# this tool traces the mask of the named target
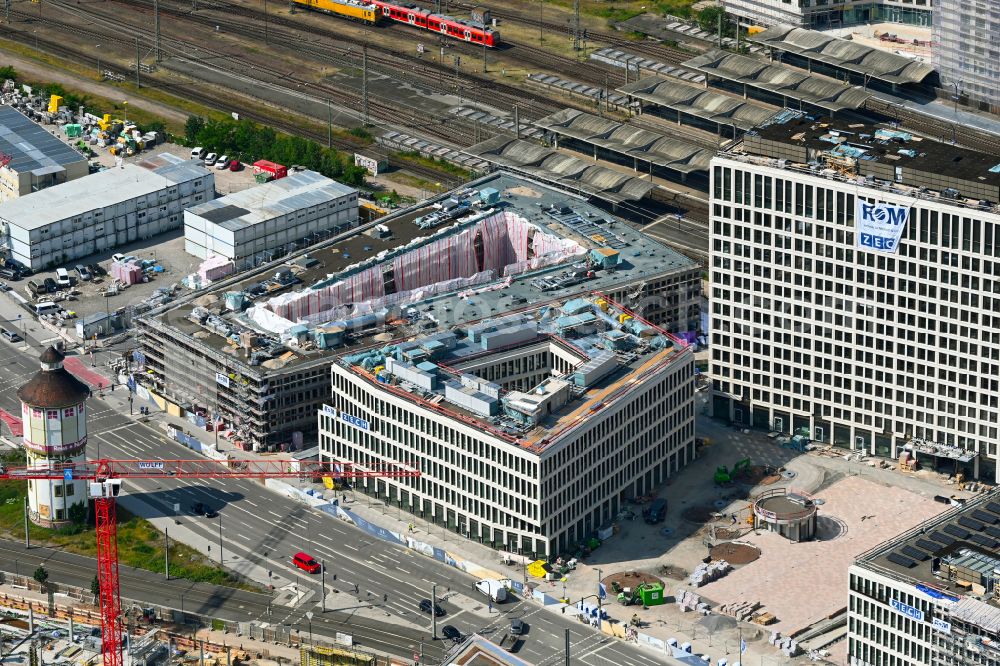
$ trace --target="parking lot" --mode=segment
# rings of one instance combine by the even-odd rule
[[[4,279],[5,283],[31,304],[49,301],[55,302],[61,310],[45,316],[47,320],[73,336],[77,319],[98,313],[112,313],[128,306],[146,302],[163,288],[176,292],[183,289],[182,282],[184,277],[196,271],[200,260],[184,251],[183,227],[173,231],[68,262],[63,268],[67,271],[72,286],[57,285],[51,290],[45,290],[46,278],[58,283],[57,269],[41,271],[20,280]],[[146,272],[146,281],[125,287],[111,288],[114,282],[110,274],[113,254],[120,254],[153,264]],[[217,196],[222,196],[256,185],[251,168],[244,168],[238,172],[212,168]],[[167,143],[125,159],[126,162],[134,162],[165,152],[185,158],[190,158],[191,149],[175,144]],[[108,168],[114,168],[116,158],[108,153],[106,149],[93,146],[98,155],[90,161]],[[27,284],[31,281],[40,287],[37,297]],[[76,269],[79,264],[87,272],[82,274]]]

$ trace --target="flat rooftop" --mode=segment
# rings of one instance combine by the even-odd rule
[[[767,124],[750,131],[743,140],[723,151],[729,155],[746,154],[777,158],[775,166],[800,169],[805,165],[817,175],[852,178],[862,176],[876,178],[901,188],[913,188],[912,194],[919,197],[923,191],[945,193],[949,199],[972,199],[1000,203],[1000,156],[939,142],[903,128],[868,123],[812,117],[786,108]]]
[[[682,356],[687,344],[629,313],[597,292],[583,296],[533,304],[519,312],[477,321],[439,333],[390,342],[362,351],[341,355],[336,361],[376,385],[440,414],[462,421],[531,450],[541,451],[571,430],[648,380],[660,369]],[[569,372],[547,375],[541,382],[527,386],[512,382],[513,377],[480,378],[492,358],[510,359],[510,352],[533,354],[547,349],[565,360],[572,359]]]
[[[40,228],[61,220],[150,194],[179,183],[197,179],[212,173],[196,162],[184,161],[177,163],[170,162],[152,170],[128,163],[55,186],[0,204],[0,218],[15,226],[28,230]]]
[[[840,121],[826,118],[812,119],[803,117],[784,123],[773,123],[753,131],[764,139],[790,142],[818,151],[834,151],[864,161],[889,162],[895,166],[917,168],[927,171],[939,171],[959,178],[981,181],[1000,186],[1000,156],[943,143],[919,135],[904,129],[893,129],[876,124]]]
[[[467,185],[463,190],[447,193],[423,205],[378,220],[383,230],[377,233],[352,230],[349,235],[323,242],[288,258],[215,284],[209,289],[189,294],[150,315],[158,326],[174,329],[209,349],[242,360],[233,341],[241,330],[256,333],[262,347],[267,345],[284,360],[261,363],[264,369],[327,362],[347,349],[358,349],[383,340],[424,335],[471,321],[502,315],[538,302],[598,291],[610,294],[628,284],[697,269],[696,262],[646,236],[579,197],[507,172],[497,172]],[[461,270],[470,242],[478,246],[491,230],[504,228],[495,222],[498,214],[513,216],[510,228],[525,235],[508,238],[508,246],[527,244],[529,235],[537,252],[552,249],[569,254],[564,261],[536,261],[537,266],[508,276]],[[421,228],[433,214],[492,190],[495,202],[467,212],[472,221],[453,220],[434,228]],[[337,326],[346,329],[342,342],[328,349],[309,344],[285,345],[289,336]],[[364,302],[365,290],[379,289],[382,281],[367,279],[390,267],[391,261],[401,290],[409,290],[406,302],[391,302],[396,295],[373,291]],[[618,263],[609,270],[583,271],[578,267],[593,249],[618,255]],[[422,270],[447,271],[449,279],[414,292]],[[241,313],[224,308],[225,294],[238,291],[250,307]],[[198,307],[209,311],[214,317],[212,327],[189,317]],[[342,284],[358,290],[344,306]],[[289,269],[296,280],[277,280],[276,273]],[[487,227],[480,218],[488,214],[493,223]],[[467,251],[459,257],[459,245]]]
[[[895,579],[913,582],[923,591],[929,589],[959,598],[974,594],[989,597],[988,602],[995,608],[1000,608],[1000,604],[984,591],[992,590],[995,569],[1000,569],[1000,491],[995,490],[969,501],[917,526],[913,529],[882,543],[858,557],[855,564],[878,571]]]
[[[357,194],[357,190],[312,171],[307,170],[291,173],[286,177],[221,197],[187,209],[189,213],[203,218],[227,230],[238,231],[302,209],[335,201],[346,196]]]
[[[52,134],[46,129],[10,106],[0,105],[0,152],[12,158],[8,166],[14,172],[32,172],[42,170],[47,173],[54,167],[58,167],[77,162],[84,162],[88,159]],[[59,127],[52,125],[53,130],[59,131]]]

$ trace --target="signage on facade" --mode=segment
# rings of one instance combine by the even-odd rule
[[[368,421],[340,411],[340,419],[344,422],[355,427],[366,431],[370,430],[370,425]]]
[[[857,197],[855,214],[856,230],[856,246],[860,249],[872,250],[887,253],[895,253],[910,212],[909,207],[882,203],[871,204]]]
[[[897,611],[915,620],[920,621],[924,621],[924,614],[921,610],[903,603],[895,599],[891,599],[890,602],[891,607]]]
[[[229,377],[225,374],[217,372],[215,376],[217,384],[224,386],[226,388],[230,388],[230,381]]]
[[[935,630],[948,634],[951,634],[951,624],[945,621],[938,618],[932,618],[932,625]]]
[[[335,417],[339,414],[336,409],[329,405],[324,404],[322,407],[322,412],[330,416]]]

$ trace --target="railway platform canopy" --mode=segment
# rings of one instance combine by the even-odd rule
[[[748,38],[751,42],[803,58],[810,65],[816,61],[837,70],[862,75],[865,82],[873,78],[892,84],[921,84],[936,70],[930,64],[812,30],[779,24]]]
[[[785,106],[790,98],[822,109],[831,113],[847,110],[855,110],[863,106],[871,95],[859,86],[847,86],[834,80],[802,72],[786,65],[769,63],[745,56],[714,50],[686,61],[682,66],[700,71],[708,77],[713,77],[742,86],[745,95],[748,88],[752,88],[781,97]]]
[[[753,128],[766,121],[775,114],[776,110],[722,93],[705,89],[701,87],[658,76],[650,76],[616,89],[634,99],[677,112],[678,124],[684,114],[715,123],[722,127],[732,126],[744,131]]]
[[[537,178],[543,181],[560,185],[569,190],[616,204],[643,199],[656,186],[652,183],[593,163],[532,142],[502,136],[498,136],[466,149],[466,152],[496,165]]]
[[[573,140],[572,145],[590,148],[594,157],[598,157],[599,148],[629,159],[635,167],[635,161],[674,171],[684,176],[693,172],[707,171],[713,152],[683,140],[593,115],[576,109],[565,109],[535,121],[535,125],[561,138]]]

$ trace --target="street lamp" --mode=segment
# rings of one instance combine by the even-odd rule
[[[314,615],[313,611],[308,611],[305,613],[308,622],[309,632],[309,641],[310,647],[312,647],[313,641],[312,630],[311,625],[311,621]]]
[[[100,50],[101,44],[96,44],[95,49],[97,64],[97,71],[99,80],[103,80],[103,76],[101,75],[100,54]]]
[[[224,564],[223,563],[223,548],[222,525],[222,516],[220,512],[219,517],[219,557],[220,565]]]

